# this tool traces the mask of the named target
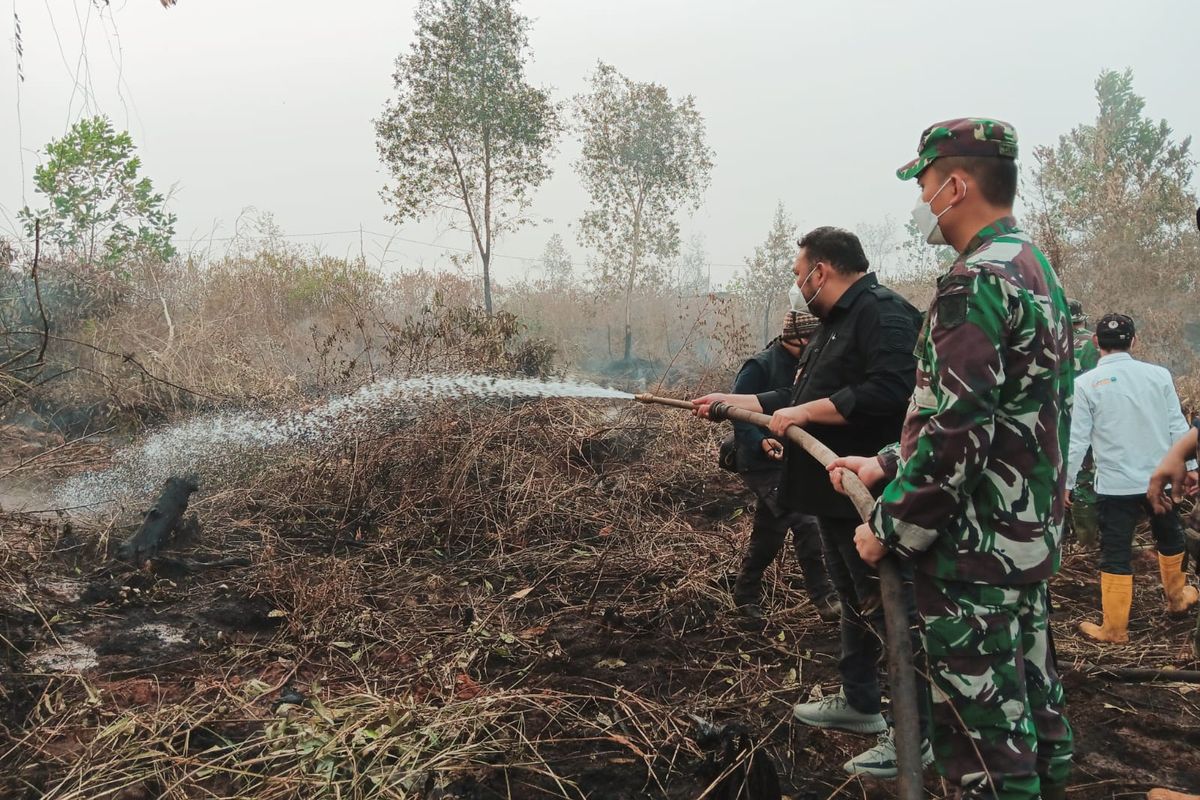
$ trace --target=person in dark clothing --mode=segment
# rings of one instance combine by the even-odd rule
[[[708,417],[708,406],[717,401],[772,415],[771,432],[781,438],[790,425],[801,426],[840,455],[872,455],[898,439],[916,377],[914,352],[921,315],[909,302],[877,281],[856,235],[841,229],[822,226],[803,237],[794,267],[793,307],[801,306],[821,319],[822,325],[803,353],[794,387],[753,394],[711,394],[694,400],[698,415]],[[877,602],[878,582],[874,570],[859,557],[854,542],[855,529],[862,520],[851,502],[832,487],[825,468],[799,448],[787,447],[781,497],[786,508],[818,516],[828,568],[842,605],[840,673],[843,691],[818,702],[797,705],[793,715],[803,724],[882,735],[878,744],[845,764],[848,773],[890,777],[896,774],[894,743],[881,712],[879,664],[882,657],[883,611]],[[908,612],[915,626],[915,601],[910,590],[907,597]],[[928,731],[927,703],[921,703],[923,731]],[[933,761],[927,740],[921,750],[926,763]],[[914,626],[913,653],[922,652]],[[927,691],[918,669],[919,691]]]
[[[802,571],[806,590],[821,619],[829,623],[841,619],[840,603],[830,582],[822,551],[820,531],[815,517],[781,507],[778,491],[782,472],[782,445],[758,425],[734,422],[735,466],[743,482],[755,493],[757,500],[751,536],[733,587],[733,599],[746,616],[758,618],[764,616],[760,606],[763,574],[781,551],[790,530],[796,559]],[[811,336],[820,324],[816,317],[807,313],[788,311],[782,335],[762,351],[746,361],[735,379],[733,393],[752,394],[791,386],[794,381],[799,357]]]

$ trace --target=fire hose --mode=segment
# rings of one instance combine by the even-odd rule
[[[879,561],[880,597],[885,619],[887,657],[898,769],[898,797],[904,800],[920,800],[924,795],[921,756],[921,738],[918,700],[906,600],[896,557],[890,555]],[[875,502],[869,491],[853,472],[842,468],[842,488],[864,521],[868,519]],[[826,467],[837,457],[835,453],[806,431],[794,425],[786,430],[786,438]],[[708,407],[711,420],[730,420],[767,428],[772,417],[717,402]],[[634,396],[638,402],[694,410],[691,401],[661,397],[648,393]]]

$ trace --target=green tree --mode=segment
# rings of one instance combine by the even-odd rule
[[[632,81],[608,64],[600,63],[589,79],[590,91],[574,99],[583,149],[575,167],[592,202],[580,221],[580,241],[599,255],[601,288],[624,292],[625,330],[624,359],[632,357],[631,305],[634,289],[642,282],[655,282],[679,251],[680,235],[676,214],[680,209],[697,207],[709,181],[713,155],[705,143],[705,125],[691,95],[674,101],[662,85]]]
[[[753,256],[745,259],[746,268],[736,276],[731,285],[731,291],[743,298],[758,318],[762,320],[762,340],[765,346],[781,328],[781,320],[772,318],[779,312],[786,310],[787,300],[786,293],[795,279],[792,269],[797,254],[796,237],[796,225],[787,215],[781,200],[775,210],[771,227],[763,243],[755,247]]]
[[[709,271],[709,258],[702,235],[693,234],[673,262],[669,282],[679,299],[707,294],[710,286]]]
[[[396,95],[375,123],[379,153],[394,182],[382,195],[395,209],[390,218],[398,223],[446,210],[464,222],[482,264],[485,311],[492,313],[491,263],[496,239],[529,220],[525,215],[533,191],[552,174],[549,162],[561,129],[558,111],[547,90],[529,85],[524,74],[529,57],[528,19],[516,11],[514,0],[421,0],[416,13],[417,30],[410,52],[397,58],[394,76]]]
[[[897,249],[896,235],[897,227],[895,219],[890,215],[885,215],[883,219],[876,223],[862,222],[857,226],[856,233],[873,270],[881,275],[885,272],[889,257],[894,254]]]
[[[46,197],[50,206],[36,211],[26,207],[18,213],[28,236],[33,237],[36,220],[40,220],[43,240],[58,247],[63,256],[79,260],[86,265],[111,269],[132,258],[145,257],[167,260],[176,253],[171,243],[176,217],[165,210],[165,196],[155,192],[150,179],[139,175],[142,165],[128,132],[116,132],[107,117],[80,119],[62,139],[52,140],[46,147],[47,160],[34,171],[35,192]]]
[[[899,278],[909,281],[932,282],[953,263],[957,256],[952,247],[941,245],[934,246],[929,244],[912,219],[905,223],[905,235],[899,246],[894,249],[900,256]]]
[[[544,279],[549,286],[557,288],[564,288],[570,285],[574,280],[574,267],[561,236],[556,233],[547,240],[540,263],[540,268]]]
[[[1077,126],[1051,146],[1041,146],[1034,151],[1035,164],[1025,183],[1032,188],[1031,203],[1035,237],[1050,259],[1070,295],[1080,298],[1094,316],[1112,310],[1134,315],[1150,354],[1179,368],[1189,368],[1178,345],[1187,322],[1194,317],[1196,266],[1200,261],[1200,245],[1194,226],[1197,198],[1193,186],[1195,166],[1190,137],[1176,138],[1168,122],[1144,116],[1145,100],[1134,92],[1132,71],[1103,71],[1094,84],[1098,109],[1095,121]]]
[[[1033,175],[1035,221],[1041,243],[1064,280],[1084,290],[1107,278],[1106,267],[1112,264],[1135,265],[1142,278],[1183,289],[1186,282],[1173,257],[1193,244],[1196,197],[1192,184],[1195,162],[1190,150],[1191,136],[1175,141],[1169,123],[1143,116],[1145,100],[1134,92],[1132,70],[1103,72],[1095,82],[1098,114],[1093,123],[1080,125],[1061,137],[1056,145],[1036,148]]]

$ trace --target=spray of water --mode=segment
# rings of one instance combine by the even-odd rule
[[[246,413],[224,412],[197,417],[150,434],[116,454],[111,468],[73,477],[56,490],[55,500],[60,507],[98,507],[151,494],[171,475],[191,473],[199,475],[202,484],[237,475],[248,464],[261,463],[263,458],[295,448],[325,443],[369,425],[372,432],[412,417],[413,401],[453,398],[537,398],[558,397],[632,400],[628,393],[584,382],[502,378],[482,375],[447,375],[383,380],[366,386],[349,395],[335,397],[314,408],[275,416],[257,416]]]

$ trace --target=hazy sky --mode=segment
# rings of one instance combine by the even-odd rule
[[[954,116],[993,115],[1016,125],[1024,154],[1095,115],[1093,83],[1101,69],[1132,67],[1149,115],[1168,119],[1180,136],[1200,131],[1200,104],[1195,85],[1200,4],[1192,0],[1052,0],[988,3],[843,0],[739,3],[704,0],[529,0],[521,6],[533,20],[531,79],[567,99],[601,58],[635,79],[664,83],[673,94],[693,94],[705,119],[716,162],[703,208],[683,224],[685,235],[703,236],[716,282],[728,278],[766,232],[779,199],[802,227],[908,219],[915,189],[894,179],[893,169],[913,156],[919,133],[929,122]],[[335,255],[358,252],[361,224],[367,260],[395,269],[446,263],[445,247],[469,247],[467,237],[436,221],[393,226],[378,192],[387,180],[378,160],[372,123],[392,91],[393,60],[410,42],[414,1],[184,0],[168,12],[155,0],[98,0],[14,0],[22,29],[24,82],[18,86],[13,42],[0,70],[0,231],[11,231],[17,208],[39,204],[30,187],[39,150],[83,114],[101,111],[132,132],[149,176],[162,188],[174,186],[180,250],[206,245],[188,240],[218,237],[211,249],[221,252],[240,212],[249,205],[272,213],[282,230]],[[498,275],[521,275],[530,264],[515,257],[538,257],[551,233],[561,233],[579,262],[585,255],[575,242],[575,222],[587,203],[570,166],[578,148],[570,136],[561,145],[554,176],[537,194],[533,214],[552,221],[517,232],[498,244]],[[392,241],[371,231],[426,243]]]

